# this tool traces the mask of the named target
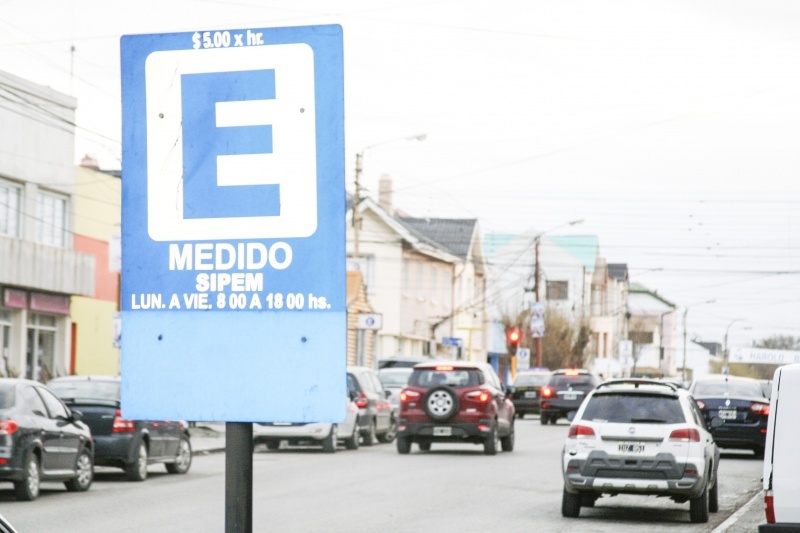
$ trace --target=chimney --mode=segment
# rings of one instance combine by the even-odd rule
[[[81,161],[80,166],[83,167],[99,170],[99,165],[97,160],[91,157],[87,154]]]
[[[391,178],[389,174],[383,174],[379,180],[379,206],[391,215],[393,215],[392,196],[392,192],[393,186]]]

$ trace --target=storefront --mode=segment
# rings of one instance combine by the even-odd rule
[[[69,314],[69,296],[45,293],[10,287],[2,287],[2,299],[0,303],[0,349],[2,349],[2,364],[0,364],[0,374],[6,377],[20,377],[45,382],[54,377],[69,374],[71,370],[71,359],[70,354],[71,336]]]

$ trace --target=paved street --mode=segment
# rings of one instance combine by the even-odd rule
[[[720,467],[721,484],[720,509],[707,525],[690,524],[687,504],[678,505],[662,498],[622,496],[600,500],[594,509],[583,509],[579,519],[567,520],[559,515],[562,485],[558,456],[568,427],[564,421],[556,426],[540,426],[538,419],[531,417],[517,422],[517,447],[514,452],[485,457],[480,446],[435,445],[430,453],[421,453],[415,447],[409,456],[398,456],[393,443],[328,455],[316,449],[283,449],[274,453],[258,447],[254,457],[254,532],[413,532],[418,531],[465,532],[487,529],[522,532],[535,526],[539,531],[566,532],[578,529],[602,532],[679,531],[712,531],[758,491],[762,463],[745,454],[725,454]],[[96,533],[112,531],[174,532],[178,531],[219,532],[224,530],[224,453],[196,454],[191,472],[185,476],[168,475],[162,466],[151,466],[149,479],[143,483],[128,483],[120,471],[102,469],[88,494],[67,493],[60,484],[48,484],[37,502],[15,502],[9,485],[0,486],[1,512],[22,532]],[[218,448],[224,440],[199,436],[194,439],[198,448]]]

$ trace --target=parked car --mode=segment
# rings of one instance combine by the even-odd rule
[[[95,465],[120,468],[124,470],[127,478],[132,481],[142,481],[146,479],[148,465],[163,463],[170,474],[184,474],[189,471],[192,460],[192,449],[187,423],[181,421],[133,420],[123,418],[120,408],[120,390],[121,380],[119,376],[65,376],[48,381],[48,385],[59,398],[72,408],[80,409],[84,421],[90,428],[95,444]]]
[[[340,444],[351,450],[358,449],[360,438],[358,422],[359,409],[353,401],[348,398],[346,416],[342,424],[326,423],[253,423],[253,430],[254,444],[265,444],[268,450],[277,450],[283,441],[289,445],[322,446],[322,450],[326,453],[334,453]]]
[[[376,372],[370,368],[357,366],[347,366],[347,379],[348,395],[355,403],[359,410],[358,424],[361,430],[362,442],[365,446],[371,446],[377,442],[388,443],[394,441],[397,431],[397,419],[388,400],[388,394],[383,387]]]
[[[32,501],[39,496],[41,481],[63,481],[68,491],[81,492],[88,490],[93,482],[93,468],[94,446],[89,428],[82,420],[81,413],[70,409],[45,386],[37,382],[23,379],[1,378],[0,383],[0,480],[13,482],[17,500]]]
[[[415,366],[407,386],[401,393],[401,403],[397,442],[398,454],[409,454],[413,442],[423,451],[429,451],[433,442],[449,442],[482,444],[486,455],[495,455],[500,448],[504,451],[513,451],[515,436],[514,422],[515,410],[493,368],[488,364],[457,361],[446,364],[426,363]]]
[[[541,390],[540,399],[540,424],[545,425],[549,422],[554,425],[559,418],[566,418],[571,421],[587,394],[597,386],[599,382],[598,378],[585,369],[561,369],[553,372],[545,387]]]
[[[431,357],[423,356],[396,356],[394,357],[383,358],[378,360],[378,369],[398,367],[404,367],[411,368],[417,364],[425,362],[429,362],[433,360]]]
[[[779,367],[774,374],[766,441],[766,451],[763,472],[763,484],[765,499],[766,524],[759,525],[759,533],[800,531],[800,506],[797,501],[800,490],[800,456],[797,452],[797,446],[800,441],[800,427],[797,423],[797,414],[800,410],[800,363]]]
[[[720,447],[724,448],[752,450],[758,459],[764,456],[768,416],[770,411],[769,400],[765,397],[759,381],[751,378],[723,375],[711,375],[706,377],[696,378],[690,388],[690,392],[697,402],[707,422],[716,417],[720,418],[725,423],[711,431],[714,439]]]
[[[550,371],[532,371],[522,371],[517,374],[510,389],[512,400],[514,404],[516,413],[519,418],[523,418],[525,414],[540,414],[540,391],[547,383],[551,375]]]
[[[400,392],[407,384],[414,367],[405,367],[399,366],[397,367],[387,367],[378,370],[378,376],[384,388],[389,394],[388,399],[391,405],[396,419],[399,415],[399,396]]]
[[[572,422],[562,454],[562,469],[564,480],[562,516],[578,518],[581,507],[592,507],[597,499],[604,495],[632,494],[666,496],[678,503],[690,502],[690,522],[703,524],[709,520],[709,513],[718,511],[718,467],[720,453],[694,400],[686,390],[668,382],[633,378],[606,381],[590,392]]]

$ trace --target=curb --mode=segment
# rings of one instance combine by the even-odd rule
[[[763,489],[760,490],[749,500],[726,520],[714,529],[711,533],[724,533],[731,527],[745,514],[750,510],[751,505],[753,505],[755,501],[759,499],[763,500]]]

